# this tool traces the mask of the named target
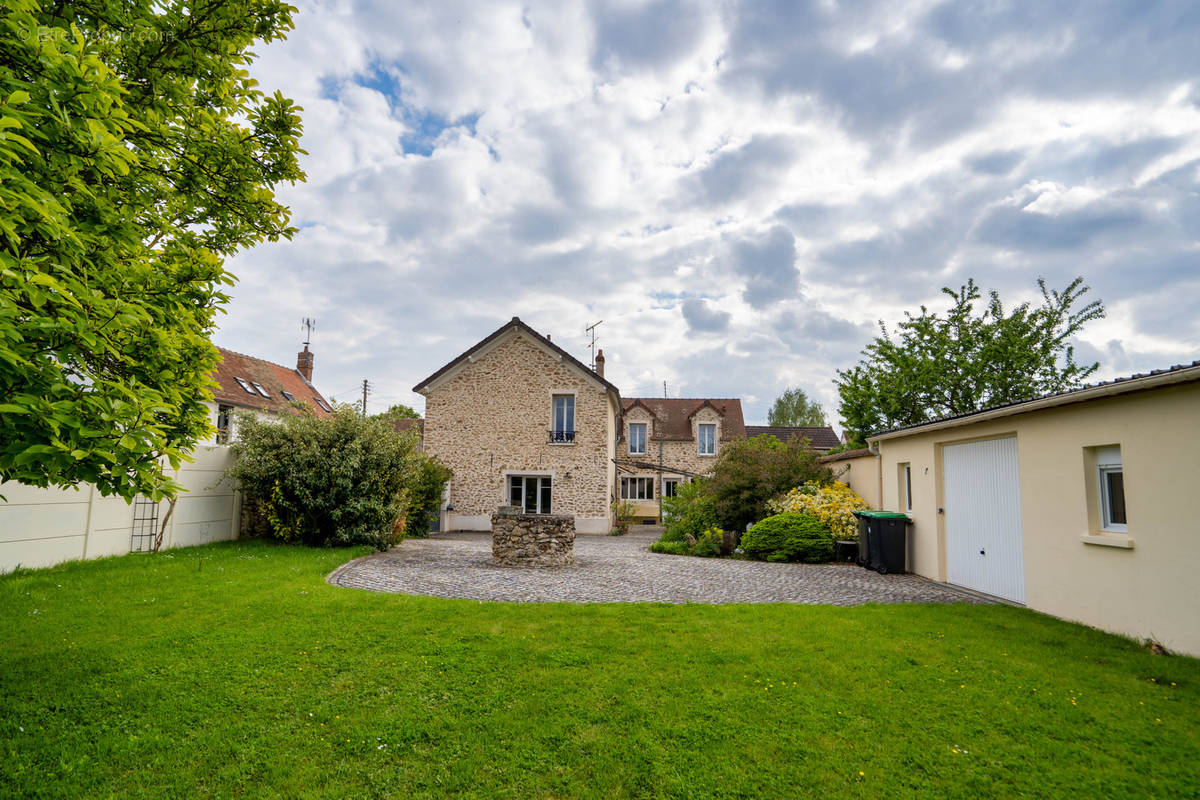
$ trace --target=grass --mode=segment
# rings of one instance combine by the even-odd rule
[[[329,587],[322,578],[356,552],[306,549],[258,543],[226,543],[150,556],[132,556],[11,574],[0,580],[0,794],[35,797],[750,797],[1195,797],[1200,749],[1200,661],[1154,655],[1123,639],[1015,608],[956,606],[814,606],[512,605],[386,595]]]

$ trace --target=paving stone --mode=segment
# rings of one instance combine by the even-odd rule
[[[353,560],[335,570],[326,580],[333,585],[383,592],[504,602],[548,602],[767,603],[780,602],[847,606],[866,603],[951,602],[983,603],[988,601],[915,575],[881,575],[852,564],[782,564],[649,553],[648,545],[657,539],[657,532],[636,530],[623,537],[580,535],[575,540],[575,565],[552,567],[499,566],[492,562],[490,533],[442,533],[426,539],[408,539],[390,550]]]

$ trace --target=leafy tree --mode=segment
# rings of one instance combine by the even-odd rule
[[[405,536],[412,538],[422,538],[428,536],[431,524],[440,513],[444,490],[452,475],[451,471],[435,457],[418,452],[416,475],[409,488],[405,526]]]
[[[1078,277],[1061,291],[1048,290],[1042,278],[1037,281],[1043,300],[1038,307],[1025,302],[1007,313],[994,289],[978,314],[975,305],[983,296],[972,279],[957,291],[944,287],[942,291],[954,301],[944,317],[922,306],[919,316],[906,313],[894,339],[882,321],[881,334],[863,352],[864,358],[852,368],[838,372],[839,410],[853,445],[862,447],[870,432],[906,426],[1079,387],[1099,366],[1077,364],[1069,341],[1089,322],[1104,316],[1103,304],[1097,300],[1081,305],[1081,299],[1089,290]]]
[[[828,425],[825,413],[818,403],[809,399],[801,388],[789,388],[775,400],[768,414],[768,424],[774,426],[806,426],[815,427]]]
[[[402,404],[395,404],[385,411],[372,416],[376,418],[399,419],[411,418],[415,419],[420,418],[420,414],[416,410],[409,406]]]
[[[0,479],[42,486],[94,483],[104,495],[173,497],[180,487],[164,476],[165,461],[175,468],[210,427],[204,404],[219,355],[209,340],[216,311],[229,299],[222,289],[233,282],[222,261],[246,246],[293,235],[288,210],[273,199],[276,184],[304,179],[297,160],[300,123],[296,107],[278,93],[266,97],[247,73],[253,42],[278,40],[291,28],[292,7],[276,0],[181,0],[46,3],[30,0],[6,0],[0,19]]]
[[[807,440],[797,437],[785,443],[773,436],[761,435],[743,441],[726,443],[717,461],[712,476],[706,484],[714,499],[713,509],[720,524],[727,530],[744,530],[746,526],[769,516],[768,502],[791,489],[811,481],[824,485],[833,479],[832,471],[817,461],[818,455],[810,446]]]
[[[430,506],[440,498],[450,471],[416,449],[416,437],[396,432],[386,419],[364,419],[351,408],[344,407],[324,418],[307,413],[282,415],[274,420],[247,414],[239,419],[239,435],[233,446],[237,460],[227,473],[239,482],[249,501],[260,508],[267,521],[270,535],[280,539],[314,545],[369,544],[383,550],[395,540],[401,519],[423,532],[427,530]]]

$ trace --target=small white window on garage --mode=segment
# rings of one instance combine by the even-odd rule
[[[716,424],[712,423],[700,423],[698,426],[698,455],[715,455],[716,449]]]
[[[632,455],[642,455],[646,454],[646,435],[647,427],[646,423],[630,423],[629,428],[629,453]]]
[[[1119,446],[1097,448],[1096,454],[1102,530],[1123,533],[1127,532],[1127,524],[1121,451]]]
[[[654,500],[654,479],[649,477],[621,477],[621,500]]]

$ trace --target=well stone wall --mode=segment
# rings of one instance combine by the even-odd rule
[[[492,527],[492,545],[493,561],[498,564],[513,566],[560,566],[574,564],[575,523],[573,517],[562,515],[544,515],[522,514],[517,506],[503,506],[491,517]]]

